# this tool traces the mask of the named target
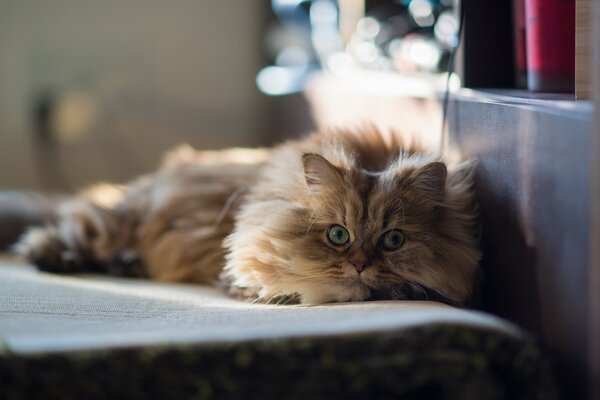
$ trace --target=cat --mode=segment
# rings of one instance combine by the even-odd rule
[[[55,220],[47,225],[29,229],[13,247],[16,252],[45,271],[64,273],[89,271],[151,278],[164,281],[183,281],[221,285],[230,295],[260,301],[279,301],[313,304],[370,300],[427,299],[463,306],[473,298],[480,256],[477,230],[476,207],[472,186],[474,162],[447,163],[416,145],[405,145],[398,135],[372,128],[318,132],[270,149],[232,149],[215,152],[195,151],[185,146],[169,153],[159,169],[124,186],[104,184],[93,186],[59,206]]]

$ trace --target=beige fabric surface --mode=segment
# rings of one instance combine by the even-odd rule
[[[512,335],[520,335],[519,330],[505,321],[483,313],[457,309],[437,303],[416,301],[395,301],[369,302],[315,306],[253,304],[228,298],[215,289],[198,285],[164,284],[155,282],[99,276],[61,276],[38,272],[35,268],[10,261],[0,261],[0,340],[5,349],[17,353],[46,352],[155,344],[230,341],[312,335],[328,335],[397,329],[431,323],[463,324],[497,329]]]

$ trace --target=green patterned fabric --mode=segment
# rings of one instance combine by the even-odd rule
[[[532,342],[515,338],[493,330],[469,328],[440,324],[384,333],[379,332],[331,337],[295,338],[182,346],[152,346],[137,348],[22,356],[5,354],[0,358],[0,384],[3,399],[43,398],[48,399],[156,398],[193,399],[347,399],[351,398],[372,399],[400,398],[415,399],[554,399],[557,394],[548,362]]]

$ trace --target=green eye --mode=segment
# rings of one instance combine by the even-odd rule
[[[331,225],[328,230],[327,235],[330,242],[336,245],[342,245],[348,242],[349,238],[349,234],[347,230],[343,227],[339,225]]]
[[[389,250],[390,251],[399,249],[403,245],[405,241],[404,236],[401,231],[397,230],[390,230],[382,235],[381,242],[385,250]]]

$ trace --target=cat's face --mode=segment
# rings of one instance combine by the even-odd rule
[[[453,229],[443,206],[447,173],[445,164],[434,162],[408,166],[395,165],[380,173],[372,173],[356,168],[345,169],[335,166],[319,155],[307,154],[302,158],[307,190],[303,199],[305,208],[293,218],[288,219],[288,228],[285,234],[291,245],[289,254],[295,261],[286,266],[289,284],[305,303],[319,303],[329,301],[354,301],[374,299],[428,299],[459,303],[471,294],[473,267],[466,265],[462,269],[460,256],[454,261],[451,246],[461,246],[451,236]]]

